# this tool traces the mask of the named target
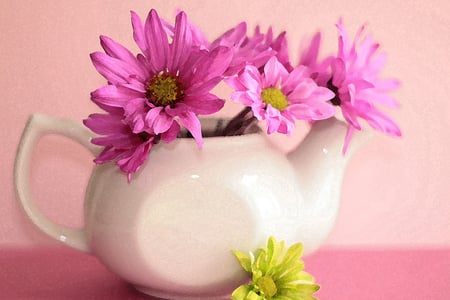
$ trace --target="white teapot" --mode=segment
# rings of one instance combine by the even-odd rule
[[[85,223],[82,229],[70,228],[57,224],[42,214],[34,203],[29,184],[31,150],[42,135],[56,133],[73,139],[90,149],[95,156],[101,150],[90,143],[92,134],[82,126],[71,121],[35,114],[30,117],[23,134],[16,158],[15,171],[15,185],[18,199],[32,222],[51,237],[71,247],[93,254],[111,270],[146,294],[171,299],[228,299],[232,290],[245,281],[246,275],[233,255],[231,250],[253,251],[264,245],[270,235],[289,244],[303,242],[306,254],[316,250],[330,233],[337,218],[343,174],[351,153],[342,156],[342,147],[346,130],[345,124],[334,118],[316,123],[300,145],[286,156],[270,143],[264,134],[258,133],[228,137],[206,137],[201,151],[193,139],[179,138],[169,144],[160,143],[153,148],[149,157],[130,183],[113,163],[95,166],[86,191],[85,202]],[[350,148],[354,150],[362,139],[355,136]]]

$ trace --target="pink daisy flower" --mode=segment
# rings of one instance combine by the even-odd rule
[[[341,19],[337,25],[339,33],[339,44],[337,56],[328,57],[322,63],[318,63],[317,59],[320,43],[320,34],[314,37],[309,48],[303,55],[300,63],[309,66],[314,77],[319,85],[327,87],[337,95],[330,102],[340,107],[343,115],[348,124],[348,129],[344,146],[344,154],[347,149],[354,132],[362,129],[358,119],[364,119],[372,128],[391,135],[400,136],[401,132],[396,123],[389,117],[378,109],[378,104],[390,107],[398,107],[397,102],[387,93],[399,87],[399,81],[390,79],[380,79],[379,74],[386,61],[386,55],[378,52],[379,44],[374,42],[370,36],[364,37],[364,27],[360,28],[353,42],[349,38]]]
[[[90,141],[96,145],[104,147],[103,151],[99,155],[93,162],[100,164],[112,161],[116,162],[122,172],[126,173],[128,177],[128,181],[131,181],[131,174],[137,172],[147,158],[154,143],[158,142],[158,137],[144,131],[140,133],[134,133],[128,124],[123,120],[123,112],[116,110],[108,114],[91,114],[89,118],[83,121],[86,126],[96,133],[103,136],[94,138]]]
[[[192,135],[201,148],[202,140],[200,122],[198,118],[199,114],[207,115],[218,111],[224,106],[224,101],[210,92],[223,78],[224,71],[228,68],[232,55],[232,51],[225,47],[218,47],[210,51],[199,46],[199,31],[194,31],[194,26],[188,23],[185,12],[181,12],[177,14],[174,27],[168,26],[164,21],[160,19],[155,10],[151,10],[144,24],[136,14],[132,12],[132,22],[134,33],[134,39],[142,53],[135,56],[126,48],[107,37],[101,36],[101,44],[105,53],[98,52],[91,54],[92,61],[98,72],[108,80],[108,85],[101,87],[92,93],[91,98],[97,105],[122,108],[124,113],[124,122],[129,125],[135,135],[145,131],[155,135],[160,135],[163,140],[167,141],[171,138],[175,138],[180,130],[180,125],[185,127]]]
[[[270,134],[274,132],[284,133],[289,135],[294,130],[295,124],[295,119],[302,120],[319,120],[327,118],[335,114],[335,108],[327,101],[335,96],[329,89],[317,86],[314,80],[310,78],[307,68],[302,66],[295,68],[290,72],[278,61],[276,57],[271,57],[265,66],[261,74],[256,66],[249,65],[236,77],[227,78],[226,81],[235,91],[231,97],[234,101],[239,102],[247,106],[251,107],[253,114],[258,120],[265,120],[268,127],[267,132]]]

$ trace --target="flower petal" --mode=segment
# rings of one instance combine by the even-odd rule
[[[146,22],[145,21],[144,31],[147,42],[150,62],[153,67],[155,72],[163,71],[167,66],[167,62],[170,60],[169,55],[169,47],[167,35],[160,19],[156,11],[157,10],[152,9],[148,15]]]
[[[203,142],[201,130],[201,124],[199,120],[195,114],[189,111],[187,111],[182,113],[178,116],[179,118],[179,123],[187,129],[192,135],[196,141],[199,148],[202,148]]]
[[[144,96],[140,93],[120,86],[112,85],[107,85],[98,89],[91,93],[91,100],[95,102],[95,103],[99,103],[105,105],[116,107],[125,107],[128,102],[132,99]]]
[[[121,45],[117,43],[110,38],[105,36],[100,37],[101,44],[106,53],[107,54],[112,57],[120,60],[127,64],[130,70],[142,80],[145,80],[148,76],[148,71],[144,69],[140,63],[138,62],[136,57],[127,49]]]
[[[316,64],[319,52],[320,45],[321,41],[321,33],[317,32],[312,38],[310,42],[309,46],[301,55],[300,61],[299,65],[313,66]]]
[[[151,109],[146,113],[145,118],[146,128],[150,129],[153,128],[154,124],[156,121],[156,120],[163,111],[164,109],[164,107],[156,107]]]
[[[184,64],[187,58],[187,53],[189,53],[189,47],[191,47],[192,41],[192,35],[189,27],[187,21],[187,15],[183,12],[179,12],[176,18],[175,25],[175,30],[174,35],[173,42],[170,46],[171,58],[168,62],[168,68],[169,72],[176,73],[179,65]]]
[[[153,123],[152,130],[155,134],[159,134],[165,132],[171,128],[174,121],[173,118],[168,115],[162,110],[155,118]]]
[[[146,38],[144,32],[144,27],[142,22],[139,16],[133,11],[131,11],[131,19],[133,30],[133,37],[136,43],[141,50],[144,54],[148,55],[148,48]]]
[[[147,158],[152,147],[153,143],[149,141],[140,145],[134,149],[124,153],[123,158],[117,161],[117,165],[119,166],[122,171],[128,174],[128,181],[131,182],[131,173],[137,172]]]
[[[196,64],[196,69],[195,73],[193,73],[191,81],[193,85],[198,82],[203,82],[208,81],[216,77],[222,77],[225,71],[228,67],[231,61],[233,53],[232,49],[224,47],[218,47],[213,50],[205,55],[201,55],[198,60]]]
[[[265,76],[264,87],[276,87],[283,80],[288,77],[288,73],[284,66],[278,61],[276,57],[271,57],[264,67],[264,74]]]
[[[216,112],[223,108],[225,101],[219,98],[213,94],[204,94],[197,96],[186,96],[183,102],[185,105],[189,106],[192,111],[197,114],[208,115]]]
[[[180,131],[180,125],[176,122],[172,122],[172,124],[170,128],[166,131],[161,134],[161,138],[164,142],[168,143],[174,140],[177,136]]]
[[[106,134],[123,133],[125,125],[121,121],[121,115],[114,116],[107,114],[101,114],[95,113],[97,114],[91,114],[87,119],[83,120],[83,124],[89,128],[89,129],[98,134]]]

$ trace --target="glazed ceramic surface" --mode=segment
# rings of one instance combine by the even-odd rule
[[[85,227],[79,230],[65,227],[51,221],[36,208],[29,189],[30,155],[33,147],[43,134],[56,133],[75,139],[96,154],[99,150],[90,144],[91,133],[79,125],[70,121],[52,118],[41,115],[33,115],[26,126],[16,159],[15,180],[18,197],[27,214],[36,225],[50,236],[72,247],[94,254],[110,269],[145,293],[156,296],[173,299],[226,299],[233,289],[246,280],[246,275],[230,250],[253,251],[264,244],[270,235],[289,244],[302,241],[308,254],[319,247],[333,227],[338,211],[342,177],[349,155],[343,156],[341,152],[346,128],[339,120],[331,119],[316,124],[298,148],[286,156],[270,143],[262,132],[232,137],[206,137],[201,151],[193,139],[179,138],[170,144],[160,143],[153,148],[149,157],[130,183],[114,164],[107,164],[95,167],[86,191],[85,204]],[[356,147],[357,141],[352,141],[352,148]]]

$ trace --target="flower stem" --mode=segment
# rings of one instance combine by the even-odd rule
[[[244,134],[247,129],[257,120],[251,112],[251,107],[245,107],[242,111],[237,114],[234,118],[233,117],[224,129],[223,128],[222,134],[223,136],[227,136],[240,135]]]

